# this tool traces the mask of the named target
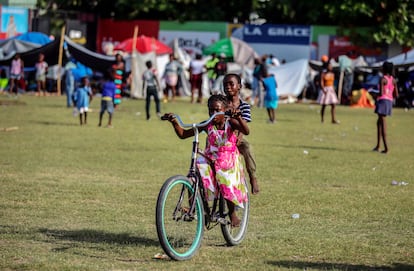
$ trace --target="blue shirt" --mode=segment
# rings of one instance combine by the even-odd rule
[[[111,97],[113,100],[115,95],[116,86],[114,82],[110,80],[105,82],[102,87],[102,97]]]

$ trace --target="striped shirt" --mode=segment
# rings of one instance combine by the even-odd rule
[[[246,122],[250,122],[252,121],[251,116],[251,109],[250,105],[246,102],[240,99],[240,104],[238,108],[241,112],[242,113],[242,117]]]

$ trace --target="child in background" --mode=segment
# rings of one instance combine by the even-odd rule
[[[372,151],[379,151],[381,137],[384,145],[384,150],[380,151],[384,154],[388,152],[388,147],[386,139],[386,116],[391,116],[392,110],[393,99],[398,97],[398,90],[396,81],[393,76],[393,71],[394,67],[392,62],[384,62],[382,67],[383,75],[380,81],[380,93],[378,98],[376,101],[375,113],[378,115],[377,126],[377,144]]]
[[[267,73],[263,79],[262,77],[262,81],[264,88],[265,92],[264,101],[265,109],[266,107],[268,115],[269,119],[268,122],[273,124],[276,121],[275,116],[275,109],[276,109],[278,105],[277,84],[274,75],[270,74]]]
[[[99,122],[98,126],[101,127],[102,123],[102,119],[105,112],[106,111],[107,111],[109,115],[107,128],[112,128],[112,118],[114,111],[114,100],[116,88],[116,86],[113,80],[113,72],[115,71],[107,71],[104,79],[105,81],[102,86],[102,93],[101,106],[99,118]]]
[[[224,76],[223,83],[223,88],[229,102],[229,107],[234,110],[238,110],[242,113],[242,118],[247,122],[251,122],[251,112],[250,105],[244,101],[240,99],[241,81],[241,77],[237,74],[230,73]],[[239,152],[243,155],[245,162],[250,181],[252,194],[254,195],[259,193],[259,187],[257,182],[256,173],[256,165],[250,145],[242,133],[239,133],[238,140],[237,144]]]
[[[331,120],[332,124],[339,124],[339,121],[336,120],[335,111],[335,105],[339,103],[339,101],[334,88],[335,74],[334,74],[332,65],[329,60],[323,64],[324,69],[321,74],[320,83],[321,88],[317,100],[321,107],[321,122],[324,123],[324,114],[326,106],[329,105],[331,106]]]
[[[158,90],[160,89],[160,85],[157,76],[157,70],[153,68],[152,67],[152,62],[147,60],[146,64],[147,70],[143,73],[142,77],[143,81],[142,90],[144,91],[146,85],[146,119],[149,120],[150,118],[150,108],[151,96],[155,97],[153,98],[155,103],[157,116],[160,116],[160,102],[158,94]]]
[[[87,113],[89,110],[89,103],[92,99],[92,91],[90,86],[89,83],[88,77],[83,77],[81,80],[81,84],[76,90],[74,93],[74,105],[77,109],[79,113],[80,123],[80,125],[87,124]]]
[[[42,53],[40,53],[38,57],[38,60],[36,64],[35,65],[36,75],[37,91],[39,96],[43,95],[44,96],[45,96],[46,86],[46,76],[48,69],[48,64],[44,59],[44,54]]]
[[[197,160],[197,166],[203,181],[204,187],[215,194],[217,185],[218,185],[227,203],[232,226],[236,227],[240,225],[240,220],[237,216],[236,211],[236,206],[242,208],[248,199],[244,182],[243,164],[237,146],[237,133],[240,132],[245,134],[249,134],[249,129],[247,123],[242,117],[239,110],[232,110],[232,118],[227,118],[223,115],[219,115],[206,127],[200,128],[200,132],[204,130],[207,134],[207,141],[204,153],[206,157],[214,162],[214,171],[204,156],[199,156]],[[218,112],[224,112],[228,110],[228,99],[222,95],[212,95],[208,100],[209,117]],[[194,136],[194,129],[183,129],[175,119],[175,115],[171,113],[166,113],[163,118],[168,119],[172,124],[178,137],[182,139]],[[215,172],[215,177],[212,173]]]

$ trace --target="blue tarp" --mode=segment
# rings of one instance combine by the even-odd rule
[[[25,41],[41,45],[42,46],[47,44],[52,41],[51,40],[48,35],[45,34],[40,32],[27,32],[15,37],[12,38],[19,40]]]

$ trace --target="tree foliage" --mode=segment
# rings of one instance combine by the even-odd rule
[[[142,0],[138,1],[124,0],[38,0],[38,8],[48,10],[50,16],[57,16],[58,10],[92,12],[103,18],[128,19],[164,20],[191,21],[224,21],[233,22],[236,17],[239,22],[247,22],[251,13],[255,12],[269,23],[281,24],[338,25],[345,29],[350,29],[364,26],[373,28],[370,34],[364,37],[368,42],[389,43],[396,42],[401,45],[414,46],[414,0],[314,0],[310,1],[306,0],[229,0],[225,1],[215,0]]]

